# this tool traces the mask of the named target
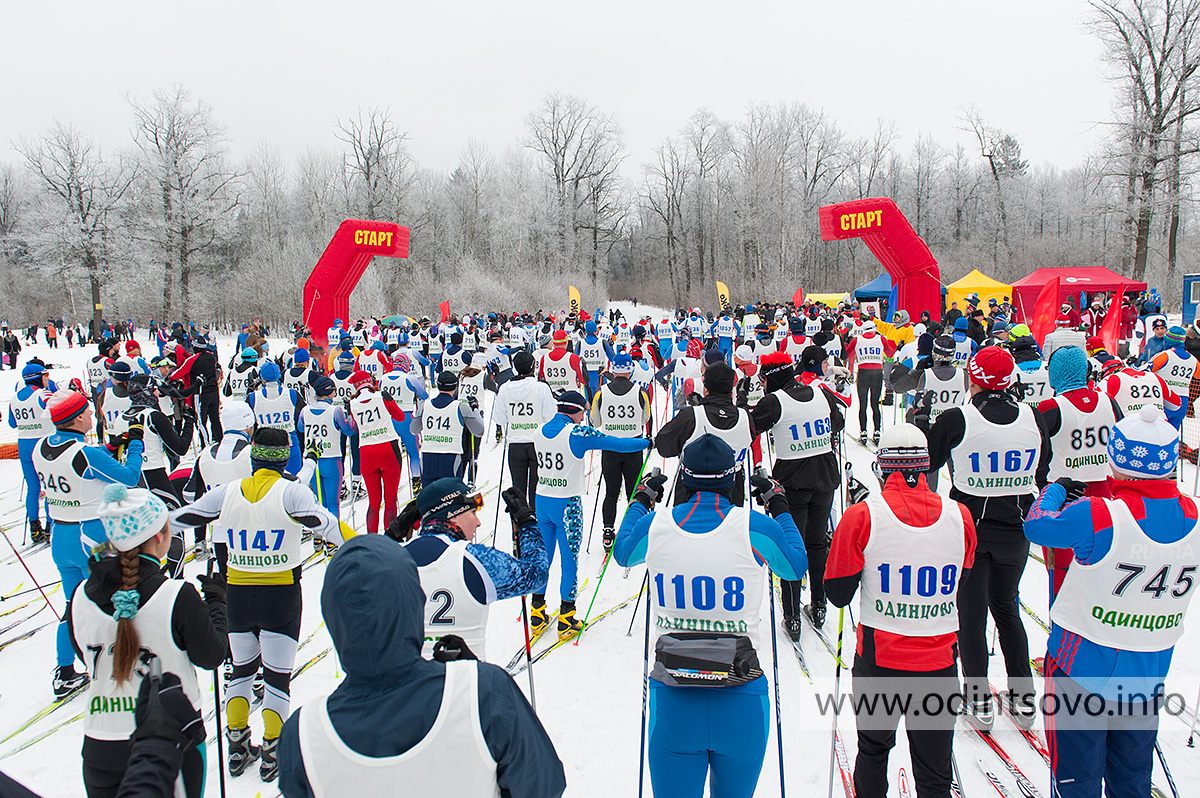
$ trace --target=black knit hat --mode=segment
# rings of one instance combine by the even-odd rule
[[[578,391],[570,390],[564,392],[558,396],[557,403],[557,411],[569,415],[586,410],[587,406],[586,399]]]
[[[453,372],[449,371],[443,371],[437,375],[436,385],[439,391],[453,391],[458,388],[459,382],[457,375]]]
[[[253,466],[256,470],[261,467],[265,467],[281,470],[290,459],[290,437],[287,431],[282,429],[269,427],[259,427],[254,434],[250,453]]]
[[[708,366],[704,373],[702,381],[704,387],[709,394],[719,396],[731,395],[736,381],[736,374],[732,368],[722,361]]]
[[[686,446],[681,454],[680,479],[685,487],[692,490],[711,491],[726,494],[732,491],[736,480],[737,468],[735,453],[729,444],[715,435],[707,432]],[[697,408],[695,412],[704,412],[702,408]]]
[[[525,350],[521,350],[514,355],[512,359],[513,366],[517,374],[524,375],[530,374],[534,369],[536,362],[531,354]]]

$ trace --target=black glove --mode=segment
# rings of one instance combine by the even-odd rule
[[[701,402],[703,397],[699,393],[694,392],[687,394],[686,401],[689,406],[698,406]]]
[[[304,457],[315,462],[320,459],[322,452],[322,448],[319,441],[317,441],[314,437],[306,442],[304,453]]]
[[[761,506],[769,508],[773,501],[780,500],[783,504],[783,510],[787,511],[786,494],[780,483],[771,477],[760,467],[750,476],[751,496],[755,498]]]
[[[388,388],[383,388],[381,391],[382,398],[386,401],[394,402],[395,398],[393,392]]]
[[[457,635],[446,635],[437,641],[433,649],[433,660],[439,662],[448,662],[462,660],[477,660],[478,658],[469,648],[464,639]]]
[[[521,527],[528,523],[536,523],[536,515],[528,503],[524,493],[513,486],[500,493],[505,505],[505,509],[517,527]]]
[[[477,397],[473,395],[467,397],[467,402],[470,408],[474,411],[478,411],[479,405]]]
[[[853,477],[848,477],[847,484],[848,498],[851,504],[856,504],[866,499],[869,495],[869,490],[859,481]]]
[[[1067,494],[1064,502],[1064,506],[1076,501],[1085,496],[1087,489],[1087,485],[1080,481],[1067,477],[1061,477],[1054,482],[1064,488]]]
[[[127,443],[135,440],[142,441],[144,436],[144,426],[140,419],[137,421],[131,422],[125,436]]]
[[[913,424],[928,434],[931,424],[931,410],[933,391],[925,391],[918,403],[914,411]]]
[[[223,603],[226,601],[227,584],[224,575],[218,571],[211,574],[202,574],[197,577],[205,601],[209,603],[216,601]]]
[[[386,528],[385,534],[398,542],[406,542],[411,536],[414,528],[421,518],[414,499],[404,506],[396,517]]]
[[[735,394],[735,405],[739,407],[748,407],[748,398],[750,386],[750,381],[749,377],[744,377],[738,381]]]
[[[152,675],[144,677],[140,687],[135,712],[136,728],[132,738],[134,742],[145,739],[163,739],[174,742],[185,752],[203,743],[206,737],[201,716],[184,693],[179,677],[171,672],[157,677]]]
[[[656,468],[650,475],[644,478],[635,491],[632,500],[642,503],[648,510],[652,510],[657,503],[662,500],[665,493],[665,487],[668,477]]]

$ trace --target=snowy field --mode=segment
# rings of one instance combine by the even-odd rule
[[[638,790],[639,727],[645,611],[642,604],[632,601],[584,633],[579,645],[564,645],[534,666],[538,712],[565,765],[569,796],[633,796]],[[19,732],[24,723],[52,702],[51,679],[55,658],[55,617],[35,591],[0,603],[0,769],[47,797],[83,796],[80,756],[84,698],[76,698]],[[807,624],[802,641],[814,681],[806,679],[781,635],[779,664],[785,779],[789,795],[825,796],[830,759],[830,719],[819,714],[814,696],[833,690],[834,660]],[[312,662],[292,683],[293,708],[331,691],[343,675],[321,620],[319,598],[325,565],[319,561],[303,575],[305,609],[296,668]],[[625,571],[613,564],[599,580],[604,557],[598,519],[591,525],[597,502],[598,456],[584,501],[585,550],[580,552],[580,614],[594,601],[593,616],[638,595],[645,573],[644,566]],[[994,754],[961,724],[954,744],[965,796],[995,795],[982,773],[979,762],[998,773],[1013,796],[1021,794]],[[1187,748],[1188,728],[1183,718],[1162,717],[1159,739],[1182,795],[1192,794],[1188,785],[1200,775],[1200,750]],[[492,661],[504,665],[523,644],[520,601],[515,598],[493,606],[488,627],[488,648]],[[13,544],[21,548],[24,528],[22,477],[18,462],[0,460],[0,520]],[[1200,621],[1193,620],[1177,651],[1168,689],[1185,696],[1189,710],[1194,706],[1200,668]],[[1006,718],[997,719],[996,738],[1045,796],[1050,795],[1048,769]],[[501,480],[501,450],[488,437],[481,453],[478,483],[486,497],[480,539],[486,542],[492,532]],[[52,375],[62,385],[72,376],[84,377],[83,364],[96,348],[50,350],[42,343],[23,352],[68,367]],[[858,433],[856,405],[848,414],[846,453],[857,477],[874,490],[870,453],[851,439]],[[1021,587],[1024,600],[1042,619],[1048,618],[1044,567],[1031,559]],[[34,586],[6,543],[0,547],[0,596]],[[268,798],[279,793],[277,784],[263,785],[254,766],[238,779],[227,779],[228,794],[240,798]],[[781,792],[773,714],[771,735],[757,796],[778,796]],[[209,772],[208,795],[218,795],[211,678],[200,675],[206,694]],[[53,584],[59,579],[48,548],[24,558],[40,583]],[[901,733],[891,761],[891,795],[899,795],[896,775],[901,766],[911,774],[906,740]],[[1023,614],[1033,657],[1043,654],[1046,634],[1028,614]],[[0,399],[7,400],[19,380],[15,371],[0,375]],[[855,751],[852,717],[839,722],[852,764]],[[998,650],[991,664],[992,683],[1004,689],[1004,666]],[[342,517],[364,523],[365,499],[353,506],[343,505]],[[497,545],[509,547],[511,536],[507,518],[501,518]],[[673,475],[676,463],[654,455],[649,465]],[[232,339],[219,339],[219,360],[227,363],[233,351]],[[1186,492],[1192,493],[1196,469],[1185,463],[1182,479]],[[557,602],[558,564],[551,571],[549,605]],[[838,614],[831,609],[825,632],[836,639]],[[61,614],[66,599],[54,588],[50,605]],[[261,720],[256,711],[250,720],[256,741],[262,736]],[[847,664],[854,650],[848,621],[845,646]],[[661,396],[656,402],[656,428],[661,422],[664,406]],[[1156,763],[1155,784],[1167,789],[1166,780]],[[191,580],[205,566],[191,563],[186,572]],[[402,483],[401,503],[408,500],[407,473]],[[892,424],[894,408],[884,407],[885,424]],[[286,351],[286,342],[272,341],[274,352]],[[768,675],[770,652],[759,652]],[[528,695],[528,675],[516,677]],[[843,795],[839,777],[835,776],[834,795]],[[842,691],[849,687],[849,674],[842,674]],[[941,479],[941,490],[948,493],[949,479]]]

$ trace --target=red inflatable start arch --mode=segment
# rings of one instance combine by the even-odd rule
[[[328,348],[327,331],[338,317],[349,323],[348,299],[374,256],[405,258],[409,255],[409,229],[390,222],[349,219],[342,222],[305,283],[303,322],[312,330],[311,341]]]
[[[886,269],[897,287],[897,307],[888,312],[904,308],[915,321],[922,311],[928,310],[933,321],[941,321],[940,273],[937,262],[926,244],[915,232],[895,203],[890,198],[868,198],[821,207],[819,213],[821,236],[826,241],[861,238]]]

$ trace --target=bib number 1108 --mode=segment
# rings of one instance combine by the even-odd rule
[[[667,597],[673,598],[673,608],[677,610],[694,609],[705,611],[716,609],[717,587],[714,577],[699,575],[691,578],[689,586],[685,575],[676,575],[669,577],[659,572],[655,577],[658,605],[668,609]],[[742,610],[745,604],[744,581],[742,577],[730,576],[723,579],[721,601],[724,611],[734,612]]]

